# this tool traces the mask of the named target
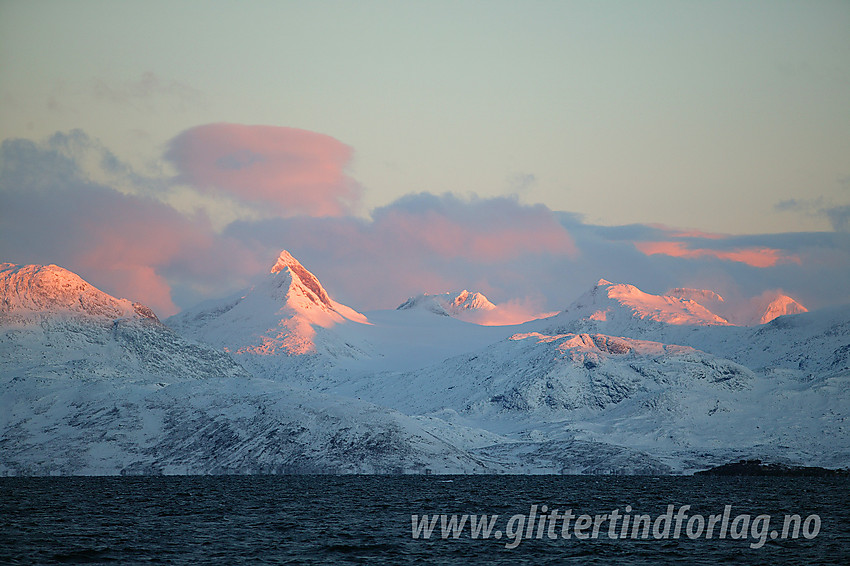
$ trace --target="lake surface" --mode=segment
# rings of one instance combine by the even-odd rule
[[[580,476],[215,476],[211,477],[132,477],[0,478],[0,563],[227,564],[640,564],[675,563],[698,564],[850,564],[850,481],[837,478],[614,477]],[[436,514],[458,515],[498,515],[486,540],[481,531],[473,539],[469,521],[454,537],[442,538],[439,516],[430,538],[413,538],[412,518]],[[564,521],[546,514],[557,508],[562,515],[608,515],[608,522],[599,522],[595,539],[590,528],[563,531]],[[746,514],[719,539],[719,522],[709,540],[698,519],[691,520],[689,537],[687,520],[721,514],[731,504],[730,521]],[[617,509],[634,523],[641,514],[660,527],[641,540],[642,530],[622,529],[623,518],[611,528],[611,511]],[[679,538],[663,529],[669,504],[677,511],[687,504]],[[796,539],[779,535],[786,513],[808,521]],[[770,514],[769,523],[756,517]]]

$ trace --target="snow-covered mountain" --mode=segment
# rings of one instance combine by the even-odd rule
[[[850,442],[834,440],[847,437],[845,424],[850,412],[850,311],[786,316],[753,328],[734,326],[689,298],[649,295],[630,285],[616,285],[603,280],[557,316],[514,327],[512,336],[420,369],[332,376],[328,390],[399,409],[404,413],[446,416],[448,410],[457,423],[491,430],[517,440],[550,443],[565,440],[592,441],[608,447],[636,448],[657,458],[674,470],[687,470],[750,454],[765,459],[836,466],[850,464]]]
[[[469,293],[415,296],[399,309],[362,314],[333,300],[315,276],[284,251],[268,274],[251,288],[228,299],[208,302],[166,321],[178,332],[163,326],[145,306],[104,294],[73,274],[57,267],[1,265],[0,277],[0,473],[199,473],[310,472],[605,473],[678,473],[746,457],[834,467],[850,465],[850,308],[782,316],[755,327],[735,326],[708,306],[723,308],[723,297],[702,289],[675,289],[662,296],[602,280],[558,315],[513,326],[483,326],[459,320],[469,313],[494,312],[484,295]],[[773,312],[797,308],[780,300]]]
[[[443,414],[451,410],[460,424],[491,430],[522,441],[552,442],[562,440],[592,441],[609,447],[636,449],[677,470],[685,471],[751,455],[763,459],[836,466],[850,464],[846,424],[850,411],[850,348],[837,348],[828,356],[813,356],[822,366],[814,380],[809,373],[779,366],[751,367],[692,347],[598,334],[571,334],[549,335],[533,332],[517,334],[502,342],[416,371],[359,377],[340,383],[335,390],[412,414]],[[815,331],[803,344],[819,345],[826,332]],[[753,330],[714,326],[714,331]]]
[[[0,312],[2,376],[53,375],[82,379],[127,379],[131,378],[162,379],[177,375],[187,379],[246,376],[245,372],[223,353],[185,340],[162,324],[150,309],[138,303],[112,297],[89,284],[73,273],[55,265],[49,266],[2,264],[0,268]]]
[[[168,319],[166,323],[181,334],[226,350],[251,371],[257,369],[266,375],[277,374],[283,378],[286,374],[311,375],[335,360],[370,356],[369,345],[353,336],[350,340],[340,335],[337,328],[347,325],[369,325],[367,317],[351,308],[333,300],[315,276],[284,249],[268,274],[252,287],[224,300],[208,301]]]
[[[842,325],[850,323],[850,313],[802,318],[783,316],[766,325],[751,328],[733,325],[706,306],[723,305],[723,298],[708,290],[676,289],[665,295],[650,295],[633,286],[601,280],[558,315],[516,326],[487,328],[455,321],[460,305],[481,303],[473,293],[425,295],[409,299],[397,311],[369,313],[370,326],[344,326],[338,331],[355,330],[375,354],[325,367],[320,380],[309,384],[329,394],[365,400],[409,414],[497,435],[488,447],[477,441],[465,447],[479,456],[499,457],[499,465],[516,470],[542,470],[563,464],[554,451],[566,449],[567,443],[590,442],[596,452],[612,455],[604,464],[579,459],[572,462],[584,471],[688,470],[742,456],[826,465],[850,464],[850,443],[832,440],[844,433],[844,421],[850,412],[847,390],[850,341]],[[529,453],[539,462],[537,469],[529,464]]]
[[[314,389],[324,389],[334,373],[372,373],[421,367],[508,336],[510,331],[498,328],[485,328],[459,320],[460,316],[433,316],[436,308],[443,314],[449,314],[438,301],[443,301],[452,313],[484,312],[490,304],[481,294],[464,292],[456,295],[423,295],[423,301],[410,301],[411,308],[371,312],[368,317],[333,300],[316,277],[284,250],[270,272],[252,287],[227,299],[208,301],[168,319],[166,323],[180,333],[224,350],[250,371],[267,378],[307,384]]]
[[[379,381],[368,375],[352,383],[352,394],[414,414],[431,414],[447,408],[477,418],[504,415],[545,420],[561,417],[565,411],[607,409],[639,394],[644,402],[647,394],[667,391],[673,384],[692,390],[702,384],[725,389],[744,389],[753,376],[747,368],[688,347],[596,334],[547,335],[532,332],[516,334],[482,350],[449,359],[442,363],[410,372],[382,376]]]
[[[464,320],[468,315],[477,311],[492,311],[497,307],[481,293],[464,290],[458,293],[422,294],[408,299],[397,308],[397,310],[423,309],[444,316],[452,316]]]
[[[547,326],[581,323],[575,328],[592,329],[595,323],[602,323],[626,333],[631,329],[648,331],[670,325],[683,326],[700,326],[729,325],[728,321],[691,299],[667,295],[655,295],[644,292],[630,284],[615,284],[601,278],[597,283],[559,314],[547,320]]]

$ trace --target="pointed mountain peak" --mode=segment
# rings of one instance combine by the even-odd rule
[[[603,278],[600,278],[596,284],[595,287],[609,286],[613,285],[613,283]]]
[[[450,300],[449,304],[450,310],[492,310],[497,307],[491,302],[481,293],[464,290]]]
[[[287,250],[282,250],[279,255],[275,263],[269,273],[277,273],[288,267],[292,268],[294,267],[303,269],[303,267],[298,260],[293,257]]]
[[[291,284],[289,290],[290,295],[296,289],[298,290],[297,294],[301,294],[309,300],[316,304],[332,310],[336,310],[334,304],[316,276],[302,266],[303,265],[287,251],[282,250],[275,264],[272,268],[270,272],[273,276],[282,272],[289,274],[291,278]]]
[[[808,312],[808,309],[800,303],[787,295],[780,294],[768,302],[762,304],[760,312],[755,313],[759,320],[755,321],[758,324],[765,324],[780,316]]]

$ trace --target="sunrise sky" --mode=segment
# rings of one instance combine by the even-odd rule
[[[162,316],[238,289],[269,268],[284,247],[318,275],[336,298],[361,310],[395,307],[411,294],[470,288],[531,311],[560,309],[600,277],[660,292],[675,286],[705,286],[729,297],[747,298],[782,290],[814,308],[850,302],[850,3],[845,1],[447,2],[136,2],[0,0],[0,261],[61,264],[113,294],[147,302]]]

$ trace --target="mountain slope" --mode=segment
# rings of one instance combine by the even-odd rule
[[[338,473],[423,473],[427,467],[438,473],[467,473],[495,471],[467,452],[429,434],[415,419],[365,402],[304,393],[277,382],[250,378],[231,379],[178,380],[166,383],[149,380],[83,380],[50,372],[37,377],[33,373],[0,380],[3,416],[0,420],[0,475],[107,474]]]

